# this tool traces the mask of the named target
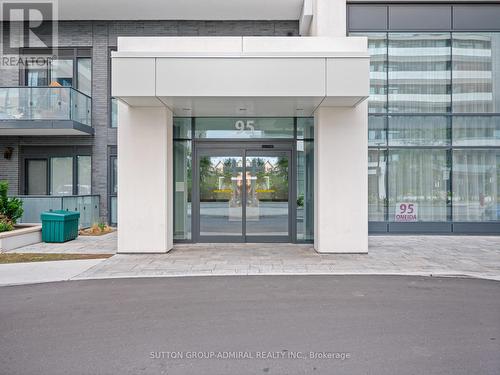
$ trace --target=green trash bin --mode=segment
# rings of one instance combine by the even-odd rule
[[[54,210],[54,211],[43,212],[41,215],[42,229],[42,242],[59,243],[74,240],[78,235],[78,228],[80,213],[75,211]]]

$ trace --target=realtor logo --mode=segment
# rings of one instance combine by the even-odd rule
[[[0,0],[0,19],[2,20],[1,51],[2,57],[9,55],[19,55],[23,54],[23,49],[39,48],[43,50],[43,55],[55,55],[57,46],[57,13],[58,9],[56,0],[33,0],[28,2],[19,0]],[[2,65],[6,65],[4,60]]]

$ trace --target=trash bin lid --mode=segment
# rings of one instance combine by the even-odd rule
[[[47,219],[50,220],[50,219],[55,220],[62,220],[79,218],[81,214],[77,211],[55,210],[54,211],[50,211],[42,212],[41,215],[41,220]]]

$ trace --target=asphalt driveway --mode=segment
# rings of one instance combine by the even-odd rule
[[[200,277],[71,281],[0,288],[0,371],[1,375],[60,374],[397,374],[500,374],[500,282],[476,279],[384,276],[240,276],[222,277]]]

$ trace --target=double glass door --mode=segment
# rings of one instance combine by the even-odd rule
[[[260,145],[260,149],[255,146],[227,149],[207,147],[196,149],[195,177],[193,176],[195,240],[202,242],[291,242],[291,185],[290,177],[291,167],[291,150],[264,149],[272,145]]]

